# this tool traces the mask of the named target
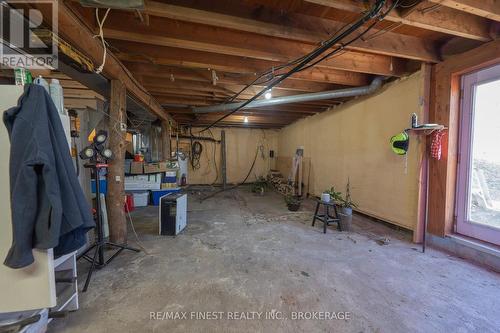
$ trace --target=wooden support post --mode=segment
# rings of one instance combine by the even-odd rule
[[[298,188],[297,192],[299,197],[303,196],[302,195],[302,183],[303,163],[303,157],[304,156],[300,155],[298,157]]]
[[[108,220],[110,232],[110,239],[112,243],[122,244],[126,243],[127,229],[124,207],[125,198],[124,183],[124,164],[126,145],[126,131],[121,130],[121,123],[126,124],[126,89],[124,84],[120,81],[116,80],[111,80],[111,88],[109,118],[109,147],[112,151],[114,155],[113,160],[109,162],[108,175],[107,204],[108,210]]]
[[[171,145],[170,143],[171,137],[169,122],[165,120],[161,122],[161,139],[162,159],[165,161],[171,158]]]
[[[226,160],[226,141],[225,132],[223,129],[221,132],[221,165],[222,183],[223,189],[226,189],[227,185],[227,179]]]
[[[428,216],[428,173],[429,163],[427,145],[428,147],[427,136],[422,136],[417,139],[422,140],[420,146],[420,158],[419,163],[420,167],[419,174],[419,187],[418,200],[417,223],[413,233],[413,243],[421,243],[424,241]],[[424,64],[421,65],[421,74],[422,76],[420,90],[420,101],[421,117],[419,123],[429,123],[430,92],[431,86],[431,74],[432,68],[430,64]]]

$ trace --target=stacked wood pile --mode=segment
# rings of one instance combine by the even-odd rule
[[[272,171],[268,174],[267,179],[268,183],[272,186],[280,193],[284,195],[292,194],[293,195],[295,191],[292,185],[288,184],[288,181],[278,172]]]

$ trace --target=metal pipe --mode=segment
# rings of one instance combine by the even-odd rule
[[[243,107],[243,109],[277,105],[294,103],[298,103],[337,98],[342,98],[359,96],[371,94],[372,93],[381,87],[384,77],[376,77],[371,83],[370,85],[358,87],[329,91],[296,95],[290,96],[286,96],[268,99],[264,99],[256,100]],[[223,112],[235,110],[244,104],[246,102],[237,102],[239,103],[221,104],[209,106],[195,107],[192,109],[194,113],[202,113]]]

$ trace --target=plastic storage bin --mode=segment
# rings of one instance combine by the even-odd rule
[[[166,174],[165,175],[162,181],[162,183],[176,183],[177,181],[177,172],[175,171],[168,171],[164,173]]]
[[[143,207],[148,206],[149,192],[147,191],[143,191],[139,192],[132,192],[133,196],[134,207]]]
[[[172,189],[153,190],[151,190],[151,198],[152,203],[154,206],[158,206],[160,201],[160,197],[170,193],[176,193],[181,191],[181,189],[179,188],[170,188]]]
[[[101,194],[107,194],[107,180],[105,179],[100,179],[99,183],[100,191]],[[91,180],[91,192],[95,194],[96,192],[96,185],[95,180]]]
[[[126,196],[126,200],[124,210],[125,208],[125,212],[129,212],[134,211],[135,206],[134,205],[134,201],[133,194],[131,193],[127,193]]]

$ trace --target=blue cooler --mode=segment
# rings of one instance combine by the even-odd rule
[[[165,195],[171,193],[177,193],[181,191],[181,189],[179,188],[172,188],[170,189],[165,189],[155,190],[151,190],[151,201],[154,206],[158,206],[160,202],[160,198]]]

